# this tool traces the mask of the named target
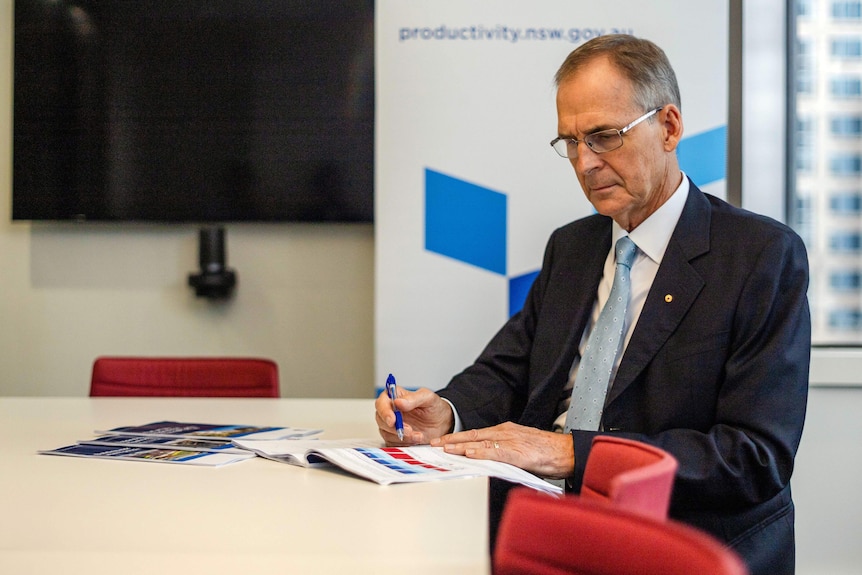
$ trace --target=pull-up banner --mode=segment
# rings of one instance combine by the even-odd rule
[[[388,373],[395,373],[401,386],[440,388],[471,362],[510,315],[516,312],[540,267],[545,243],[553,229],[592,212],[568,161],[558,156],[548,144],[557,134],[553,75],[568,53],[583,42],[600,35],[622,32],[649,39],[664,49],[676,71],[681,90],[685,134],[678,153],[683,170],[705,191],[724,198],[728,93],[728,0],[671,1],[610,0],[606,2],[547,0],[378,0],[376,7],[376,211],[375,216],[376,266],[376,387],[381,388]]]

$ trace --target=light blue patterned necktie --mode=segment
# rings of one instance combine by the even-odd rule
[[[631,293],[630,270],[638,248],[627,236],[623,236],[616,243],[616,267],[612,286],[609,296],[589,337],[581,360],[573,387],[564,430],[567,434],[571,429],[590,430],[598,430],[611,376],[617,355],[620,351],[626,312]]]

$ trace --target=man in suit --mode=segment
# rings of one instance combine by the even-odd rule
[[[800,238],[783,224],[742,210],[701,192],[680,170],[675,151],[683,132],[680,96],[674,73],[662,50],[650,42],[625,35],[608,35],[593,40],[572,51],[557,73],[558,138],[551,145],[571,162],[582,189],[598,213],[557,229],[549,239],[542,268],[521,312],[510,318],[474,363],[437,393],[426,389],[401,393],[395,402],[405,418],[404,443],[430,443],[467,457],[505,461],[547,478],[565,479],[568,489],[577,491],[595,434],[617,435],[653,444],[673,454],[680,461],[669,515],[710,532],[740,552],[753,574],[791,574],[794,570],[794,514],[789,482],[805,416],[810,348],[807,254]],[[615,267],[613,243],[627,235],[638,248],[630,274],[631,291],[621,341],[597,429],[575,428],[560,434],[588,337],[610,292]],[[381,395],[375,406],[380,433],[387,442],[398,445],[391,402]],[[508,486],[494,480],[491,491],[492,544]]]

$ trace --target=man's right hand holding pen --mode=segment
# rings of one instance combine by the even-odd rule
[[[394,384],[389,387],[394,389],[395,398],[391,398],[386,388],[375,401],[376,419],[380,434],[388,445],[404,445],[427,444],[433,439],[441,437],[453,429],[454,419],[451,406],[436,393],[426,388],[410,391]],[[403,438],[399,439],[396,427],[396,409],[402,413],[403,423]]]

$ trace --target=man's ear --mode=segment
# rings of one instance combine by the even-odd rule
[[[659,120],[663,122],[665,150],[669,152],[674,151],[682,138],[683,132],[683,122],[681,113],[678,107],[672,104],[667,104],[659,113]]]

